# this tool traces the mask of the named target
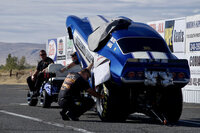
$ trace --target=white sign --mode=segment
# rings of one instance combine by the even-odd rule
[[[191,76],[190,83],[184,88],[187,90],[200,90],[200,15],[194,15],[196,16],[192,16],[186,17],[186,49],[186,53],[190,68]]]
[[[60,64],[61,64],[65,66],[66,66],[66,55],[65,50],[66,52],[65,48],[66,50],[66,37],[58,37],[57,40],[57,62],[55,63]]]
[[[191,53],[199,53],[200,51],[200,15],[194,15],[196,16],[192,16],[186,17],[186,52]]]
[[[65,66],[71,63],[72,62],[71,55],[74,51],[75,53],[75,49],[74,47],[72,39],[71,41],[68,36],[63,36],[65,37],[59,37],[55,39],[48,39],[46,47],[47,55],[51,58],[53,59],[56,64],[63,64],[61,65]]]
[[[70,64],[72,62],[71,55],[74,51],[75,53],[74,43],[73,45],[73,40],[70,40],[68,36],[66,38],[66,43],[65,41],[66,47],[65,45],[66,49],[65,48],[66,56],[66,64]]]
[[[185,26],[186,28],[185,18],[181,19],[179,19],[175,20],[174,28],[172,37],[173,45],[173,51],[176,53],[184,53],[185,51]]]
[[[65,56],[65,49],[66,41],[66,37],[60,37],[58,38],[57,39],[57,56]]]
[[[48,55],[52,60],[56,61],[56,58],[57,54],[56,56],[57,52],[56,42],[57,44],[56,39],[49,39],[48,42]]]
[[[187,55],[187,57],[190,68],[191,77],[190,82],[185,88],[187,90],[200,90],[200,54],[196,53],[190,53],[185,55]]]

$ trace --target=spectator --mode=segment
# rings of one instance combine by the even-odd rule
[[[27,79],[27,83],[29,87],[30,91],[34,91],[33,97],[34,96],[38,96],[39,94],[39,90],[41,86],[45,79],[44,76],[45,68],[47,68],[49,64],[54,63],[54,62],[51,58],[47,57],[46,51],[45,50],[41,50],[40,52],[40,56],[42,60],[38,63],[37,68],[33,75],[28,77]]]
[[[60,70],[61,73],[62,71],[62,73],[67,70],[75,66],[75,65],[79,65],[80,64],[78,58],[76,54],[76,52],[75,52],[71,54],[72,62],[68,65]]]

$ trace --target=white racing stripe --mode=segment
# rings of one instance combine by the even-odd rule
[[[132,54],[134,58],[139,59],[150,59],[149,54],[148,56],[147,52],[133,52]]]
[[[168,58],[165,53],[161,52],[151,52],[152,56],[156,59],[168,59]]]
[[[15,113],[9,112],[4,110],[0,110],[0,113],[2,113],[14,116],[20,117],[26,119],[28,119],[34,121],[39,122],[50,125],[58,127],[65,128],[80,132],[85,133],[92,133],[94,132],[87,131],[87,130],[75,127],[62,124],[58,123],[45,121],[41,119],[33,117],[28,116]]]
[[[132,52],[133,57],[139,59],[144,59],[142,58],[147,59],[152,59],[150,58],[157,59],[168,59],[167,55],[165,53],[161,52],[148,52],[153,56],[151,57],[149,56],[147,52],[143,52],[139,51],[141,52]]]

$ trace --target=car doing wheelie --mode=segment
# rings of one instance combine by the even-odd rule
[[[182,59],[178,59],[172,54],[163,38],[152,28],[146,24],[134,22],[128,18],[122,17],[116,18],[118,19],[109,20],[102,16],[81,19],[75,16],[69,16],[66,21],[66,23],[70,39],[73,39],[75,47],[79,56],[78,57],[83,68],[88,66],[92,62],[94,61],[93,76],[92,84],[98,92],[105,95],[104,99],[97,99],[97,110],[100,117],[103,121],[122,121],[126,120],[128,115],[135,112],[141,112],[151,117],[155,117],[163,123],[166,124],[167,121],[172,122],[177,122],[181,116],[182,110],[182,105],[183,101],[181,88],[185,86],[189,82],[190,76],[190,72],[187,60]]]

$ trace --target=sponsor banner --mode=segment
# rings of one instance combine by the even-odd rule
[[[200,51],[200,42],[191,42],[190,45],[190,51]]]
[[[191,77],[190,82],[187,86],[184,87],[185,90],[200,90],[200,55],[197,53],[188,53],[190,54],[186,54],[186,58],[187,58],[189,64]]]
[[[61,37],[57,38],[57,57],[61,57],[65,56],[65,47],[66,43],[65,45],[66,39],[66,37]],[[60,60],[59,58],[58,60]],[[62,58],[62,60],[63,60],[63,59]]]
[[[69,36],[67,36],[65,42],[66,45],[64,46],[66,47],[65,50],[66,59],[64,60],[66,60],[66,64],[70,64],[72,61],[70,54],[71,55],[74,51],[75,53],[74,43],[73,45],[73,40],[71,40],[70,41]]]
[[[48,51],[47,49],[48,53],[47,53],[50,58],[55,62],[56,62],[57,52],[57,39],[48,39]]]
[[[63,36],[65,37],[59,37],[56,39],[48,39],[46,47],[47,55],[51,58],[53,59],[56,64],[61,64],[65,66],[68,64],[69,64],[73,61],[72,60],[70,55],[74,52],[75,52],[75,48],[74,47],[72,39],[71,41],[68,36]]]
[[[147,24],[149,25],[157,31],[165,40],[171,51],[177,53],[185,52],[185,26],[186,28],[185,20],[186,22],[185,18],[180,18],[182,19],[170,20],[165,21],[165,20],[149,22]]]
[[[178,53],[184,53],[185,51],[185,29],[186,25],[185,22],[185,18],[181,18],[183,19],[177,19],[175,20],[173,32],[172,37],[172,44],[170,45],[173,45],[173,52]]]
[[[172,52],[174,52],[173,47],[173,40],[172,42],[173,35],[172,37],[173,33],[175,20],[168,20],[170,21],[165,21],[165,29],[164,38],[168,46]]]
[[[196,90],[194,91],[199,90],[200,90],[200,55],[197,53],[191,53],[187,54],[183,53],[174,53],[174,55],[180,59],[187,59],[188,61],[189,66],[190,68],[190,72],[191,76],[190,81],[184,88],[184,90],[191,90],[189,91]]]
[[[194,15],[196,16],[192,16],[186,17],[186,52],[191,53],[196,53],[198,52],[199,54],[200,48],[200,15]]]
[[[149,25],[153,28],[164,38],[164,33],[165,25],[165,21],[163,20],[161,21],[155,21],[147,23]]]
[[[184,90],[199,91],[200,91],[200,75],[192,75],[190,79],[190,81],[187,85],[187,86],[184,87]]]
[[[61,64],[65,66],[66,64],[66,55],[65,51],[66,45],[66,37],[58,37],[57,40],[57,62],[55,63],[60,64]]]

